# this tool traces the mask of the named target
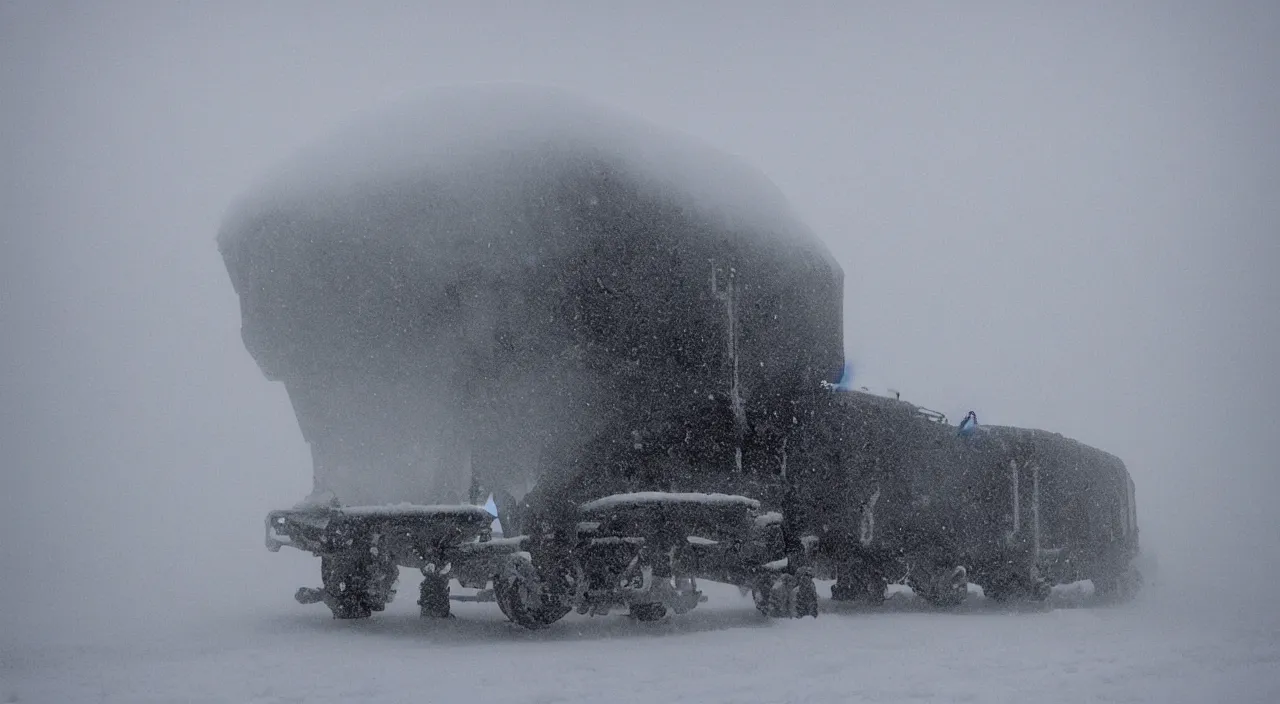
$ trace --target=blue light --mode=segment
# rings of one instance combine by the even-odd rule
[[[835,388],[842,391],[848,391],[853,389],[854,371],[854,367],[852,361],[846,361],[843,366],[842,373],[840,380],[836,383]]]

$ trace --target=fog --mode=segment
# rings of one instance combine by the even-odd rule
[[[714,436],[714,400],[740,381],[755,401],[741,416],[763,417],[768,401],[836,378],[842,366],[842,274],[820,240],[791,211],[781,193],[758,172],[683,135],[629,118],[556,89],[505,83],[440,88],[341,130],[239,198],[218,233],[219,248],[242,303],[242,338],[268,378],[284,383],[312,453],[316,490],[345,503],[457,503],[467,496],[472,478],[494,493],[500,515],[537,482],[541,495],[565,496],[565,481],[584,501],[610,492],[603,484],[569,479],[579,470],[612,461],[585,446],[613,430],[647,435],[646,445],[681,444],[681,433],[664,441],[656,417],[699,416],[702,437]],[[707,296],[708,264],[748,285],[734,299],[743,371],[726,367],[722,304]],[[716,472],[717,457],[698,456],[698,473]],[[792,286],[808,292],[803,299],[785,294]]]
[[[2,219],[0,464],[0,634],[13,644],[56,634],[120,633],[151,612],[170,622],[292,607],[280,564],[315,565],[266,552],[261,540],[265,511],[294,503],[311,490],[311,461],[284,389],[265,380],[241,341],[239,305],[214,240],[232,200],[276,163],[349,120],[433,86],[508,80],[561,87],[733,153],[771,178],[846,269],[845,337],[858,385],[887,386],[956,420],[973,408],[982,422],[1050,428],[1120,456],[1135,478],[1142,541],[1159,555],[1162,587],[1193,605],[1197,589],[1212,585],[1235,597],[1259,596],[1280,573],[1276,415],[1280,224],[1280,11],[1271,3],[982,4],[803,5],[765,10],[728,3],[646,3],[609,11],[576,3],[384,3],[371,7],[293,3],[58,3],[0,4],[0,215]]]

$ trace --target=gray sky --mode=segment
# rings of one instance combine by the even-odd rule
[[[220,217],[232,198],[265,168],[354,115],[434,84],[513,80],[561,86],[686,132],[747,159],[774,179],[847,269],[846,338],[861,379],[958,418],[972,407],[983,421],[1051,428],[1122,456],[1135,476],[1143,538],[1189,577],[1224,569],[1245,580],[1280,574],[1277,459],[1269,451],[1277,434],[1280,232],[1280,9],[1266,0],[1252,3],[774,3],[449,3],[0,3],[0,330],[0,516],[0,603],[47,607],[77,628],[114,626],[151,605],[220,613],[248,600],[283,607],[291,592],[275,570],[287,563],[310,575],[312,562],[265,553],[260,538],[264,511],[299,500],[310,487],[310,461],[282,387],[265,382],[240,342],[238,304],[213,243]],[[17,608],[0,615],[0,633],[22,638],[36,609]]]

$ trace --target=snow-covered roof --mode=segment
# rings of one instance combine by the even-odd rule
[[[336,511],[349,516],[425,517],[432,516],[456,516],[471,517],[478,520],[489,521],[493,518],[484,507],[472,505],[420,505],[408,503],[395,504],[341,507]]]
[[[782,514],[778,512],[771,511],[760,515],[755,520],[755,525],[758,527],[763,528],[768,526],[782,523],[784,518]]]
[[[618,494],[604,497],[586,503],[581,506],[582,511],[590,512],[631,505],[654,504],[698,504],[702,505],[743,506],[754,510],[759,508],[759,501],[747,497],[717,493],[672,493],[655,491]]]

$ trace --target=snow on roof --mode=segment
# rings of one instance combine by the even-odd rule
[[[783,521],[783,517],[782,513],[770,511],[759,516],[755,520],[755,526],[762,528],[776,524],[781,524]]]
[[[420,505],[408,503],[361,506],[349,506],[338,508],[337,511],[347,516],[375,516],[398,517],[455,516],[472,517],[478,520],[491,521],[492,517],[484,507],[472,505]]]
[[[629,505],[654,504],[689,504],[730,506],[737,505],[753,509],[759,509],[759,501],[742,496],[717,493],[679,493],[657,492],[636,492],[608,496],[585,503],[580,507],[584,511],[591,512]]]
[[[493,538],[489,540],[463,543],[457,547],[460,553],[467,555],[481,555],[505,552],[512,553],[518,552],[528,540],[528,536],[520,535],[516,536]]]

